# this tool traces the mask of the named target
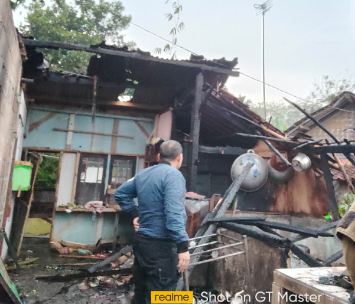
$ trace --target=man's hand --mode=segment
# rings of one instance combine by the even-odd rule
[[[177,265],[179,273],[183,273],[188,268],[190,261],[190,255],[188,251],[187,252],[181,253],[178,254],[178,260],[179,258],[178,267]]]
[[[138,222],[139,218],[137,216],[133,221],[133,225],[136,232],[138,231],[139,227],[139,223]]]

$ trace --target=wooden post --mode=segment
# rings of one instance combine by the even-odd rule
[[[327,154],[323,153],[322,155],[321,153],[321,170],[323,171],[323,175],[325,180],[328,194],[328,202],[329,206],[332,216],[332,218],[334,221],[339,219],[339,215],[338,211],[336,198],[333,183],[333,179],[330,170],[328,162],[328,158]]]
[[[200,127],[200,107],[202,102],[203,96],[203,74],[199,73],[196,78],[195,94],[195,98],[192,106],[191,115],[191,121],[190,138],[192,142],[190,146],[191,148],[191,152],[189,158],[187,162],[188,166],[188,174],[187,187],[188,191],[196,191],[197,164],[198,160],[199,139]]]

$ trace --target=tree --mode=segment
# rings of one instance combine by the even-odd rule
[[[68,0],[50,0],[50,5],[46,6],[42,1],[32,1],[28,6],[28,13],[25,24],[20,27],[21,31],[28,36],[32,36],[36,39],[57,42],[69,43],[85,45],[98,44],[104,39],[121,47],[124,43],[124,37],[120,33],[123,29],[127,28],[132,18],[123,14],[124,8],[120,1],[109,2],[104,0],[75,0],[71,2]],[[42,50],[46,58],[51,64],[53,70],[65,70],[80,73],[86,73],[86,68],[91,55],[84,52],[61,50]]]
[[[185,26],[184,22],[181,22],[180,20],[182,9],[182,5],[180,4],[180,0],[175,0],[171,5],[171,7],[172,11],[166,14],[166,18],[170,21],[173,22],[174,25],[170,32],[171,40],[171,42],[166,44],[164,47],[163,51],[171,55],[171,59],[176,59],[176,52],[175,50],[177,42],[177,34],[183,30]],[[162,50],[161,48],[156,48],[153,52],[157,54],[161,54]],[[166,0],[165,4],[167,4],[171,1],[170,0]]]
[[[313,90],[308,97],[309,102],[305,105],[312,110],[312,112],[318,109],[327,105],[335,99],[335,97],[345,91],[349,91],[354,92],[355,90],[355,81],[353,78],[353,76],[346,72],[342,77],[338,78],[326,75],[321,77],[320,81],[315,81],[313,84],[314,87]]]
[[[15,9],[19,6],[25,2],[25,0],[9,0],[10,2],[10,4],[12,9]]]

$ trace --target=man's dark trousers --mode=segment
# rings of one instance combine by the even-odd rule
[[[175,291],[179,275],[177,268],[178,262],[178,257],[176,244],[172,241],[158,239],[147,237],[137,234],[136,239],[133,245],[133,251],[135,258],[133,269],[133,278],[135,285],[135,294],[132,300],[132,304],[150,304],[151,291]]]

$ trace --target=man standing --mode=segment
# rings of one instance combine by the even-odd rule
[[[123,184],[115,191],[115,198],[122,210],[128,212],[132,215],[135,228],[137,232],[133,248],[135,259],[133,269],[135,288],[135,294],[131,304],[139,304],[150,303],[151,291],[174,291],[179,277],[188,267],[190,259],[188,248],[188,236],[185,229],[186,221],[186,214],[184,204],[186,189],[186,181],[179,170],[183,160],[181,144],[170,139],[160,145],[160,160],[158,165],[142,170],[132,179]],[[138,197],[138,209],[133,199]]]
[[[355,291],[355,202],[353,202],[350,208],[341,220],[337,228],[337,235],[342,241],[344,257],[350,279],[353,285]],[[350,298],[350,303],[355,304],[355,295],[353,294]]]

